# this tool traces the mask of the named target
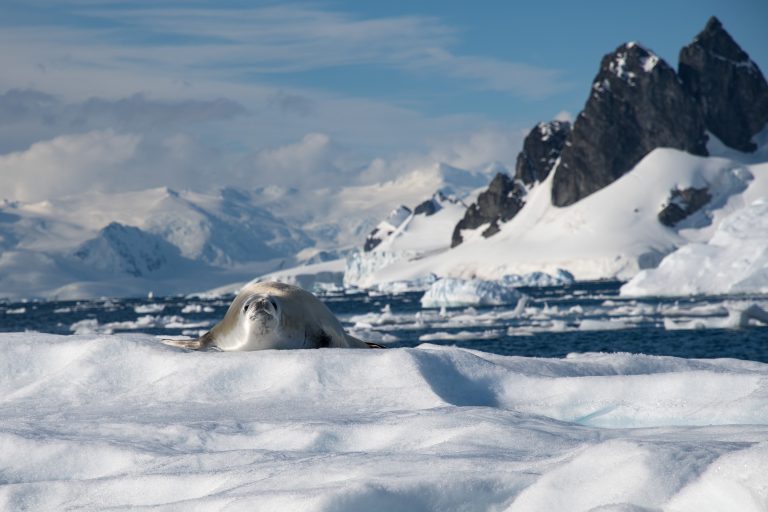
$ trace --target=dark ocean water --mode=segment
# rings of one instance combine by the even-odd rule
[[[524,314],[512,317],[510,308],[460,308],[443,311],[422,311],[419,302],[421,292],[391,296],[371,296],[361,293],[322,296],[323,300],[348,328],[361,338],[382,342],[390,347],[410,347],[425,343],[453,345],[506,355],[561,357],[573,352],[626,352],[694,358],[734,358],[768,362],[768,326],[753,323],[742,328],[723,328],[734,305],[755,304],[768,308],[768,296],[669,298],[622,299],[618,297],[619,283],[599,282],[552,288],[520,289],[530,297]],[[61,334],[100,332],[105,333],[138,332],[165,336],[180,335],[196,336],[208,329],[224,315],[231,298],[175,297],[76,301],[0,302],[0,332],[32,331]]]

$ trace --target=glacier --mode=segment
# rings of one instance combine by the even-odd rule
[[[757,200],[745,207],[735,211],[722,220],[711,238],[707,242],[691,243],[666,256],[657,268],[641,271],[622,287],[621,294],[626,296],[655,295],[704,295],[751,293],[768,294],[768,197]],[[762,171],[768,173],[768,166]]]

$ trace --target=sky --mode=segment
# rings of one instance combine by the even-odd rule
[[[113,191],[165,186],[203,190],[227,186],[337,187],[382,181],[437,161],[479,171],[495,160],[512,168],[525,133],[538,121],[573,118],[582,108],[602,56],[628,40],[639,41],[676,67],[678,50],[692,39],[714,14],[763,71],[768,70],[768,2],[755,0],[719,1],[572,2],[348,1],[299,2],[154,0],[129,2],[105,0],[3,1],[0,10],[0,198],[34,201],[95,189]]]

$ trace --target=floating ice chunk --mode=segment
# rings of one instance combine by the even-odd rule
[[[5,310],[5,314],[13,315],[16,314],[25,314],[27,311],[25,307],[19,307],[21,308],[9,309]]]
[[[141,330],[151,328],[184,329],[194,329],[198,328],[209,327],[212,322],[208,321],[187,322],[183,317],[176,315],[162,316],[144,315],[139,317],[134,321],[128,321],[110,322],[101,324],[95,319],[86,319],[73,323],[70,327],[70,331],[76,334],[111,334],[118,330],[122,331]]]
[[[344,293],[344,287],[339,284],[331,282],[315,282],[312,287],[312,291],[317,294],[322,294],[326,295],[331,294],[340,294]]]
[[[725,305],[728,315],[724,317],[720,316],[702,317],[689,320],[674,320],[670,318],[664,318],[664,328],[667,330],[691,330],[712,328],[717,329],[739,329],[761,324],[768,325],[768,311],[754,303],[748,304],[741,302],[726,302]]]
[[[187,304],[181,311],[182,314],[199,313],[212,313],[216,310],[209,306],[204,306],[200,304]]]
[[[475,279],[468,280],[451,278],[444,278],[433,283],[421,300],[422,308],[434,308],[449,307],[498,305],[517,304],[523,295],[512,287],[497,281],[487,281]]]
[[[442,331],[426,334],[419,336],[419,341],[450,340],[485,340],[496,339],[500,337],[502,333],[497,330],[486,330],[481,332],[463,331],[452,333]]]
[[[159,304],[149,303],[151,304],[140,305],[134,306],[134,311],[138,314],[142,314],[155,313],[162,312],[165,308],[165,304]]]
[[[584,319],[579,323],[579,330],[586,331],[620,330],[633,327],[633,325],[625,321],[616,319],[610,320]]]
[[[562,269],[558,269],[554,275],[541,272],[535,272],[523,275],[512,274],[503,276],[500,281],[505,285],[517,287],[536,287],[563,286],[575,283],[575,278],[569,271]]]

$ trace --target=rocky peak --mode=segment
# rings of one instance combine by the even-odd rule
[[[537,124],[526,137],[523,143],[523,148],[517,157],[515,177],[526,185],[530,185],[534,183],[543,181],[548,175],[558,158],[565,144],[566,139],[571,130],[570,122],[553,120],[549,122]]]
[[[707,129],[715,135],[725,144],[741,151],[753,151],[757,148],[751,140],[753,136],[762,130],[768,122],[768,84],[759,68],[725,30],[717,18],[711,17],[702,32],[688,45],[681,50],[679,58],[679,75],[685,89],[696,101],[703,113]]]
[[[508,221],[516,215],[523,205],[526,192],[523,185],[504,173],[498,173],[493,179],[486,190],[479,195],[476,202],[470,205],[461,221],[456,225],[452,237],[451,247],[455,247],[463,242],[462,230],[474,230],[486,224],[490,224],[481,234],[487,238],[500,231],[499,223]]]
[[[611,183],[633,168],[646,154],[658,147],[672,147],[700,155],[707,155],[704,121],[697,104],[683,88],[675,72],[664,60],[637,43],[631,42],[619,46],[615,51],[604,56],[592,87],[592,91],[583,111],[579,114],[565,143],[553,178],[552,201],[557,207],[570,205]]]
[[[364,251],[367,252],[371,251],[409,219],[412,214],[411,208],[402,205],[390,212],[386,219],[378,224],[367,237],[364,243]]]
[[[430,216],[435,214],[443,208],[442,203],[448,199],[441,191],[437,191],[430,199],[424,201],[415,207],[414,211],[414,215],[421,215]]]

